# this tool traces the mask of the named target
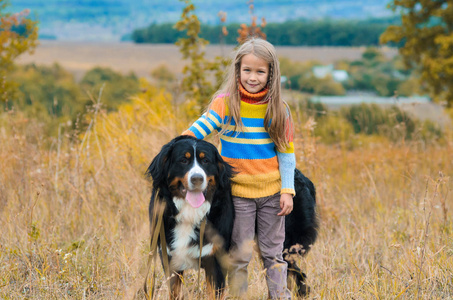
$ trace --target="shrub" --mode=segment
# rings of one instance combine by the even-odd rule
[[[321,142],[328,144],[341,143],[346,143],[351,140],[352,135],[354,134],[354,130],[352,125],[348,121],[343,118],[339,116],[332,115],[319,122],[317,127],[315,129],[315,135],[321,138]]]
[[[308,77],[304,76],[299,78],[298,83],[300,90],[309,93],[320,95],[344,95],[346,92],[342,84],[333,80],[332,76],[328,76],[324,78],[317,78],[312,75]]]
[[[379,106],[375,104],[367,104],[363,103],[359,105],[354,105],[347,107],[343,107],[341,110],[341,114],[352,124],[355,133],[374,134],[378,134],[378,126],[385,124],[385,119],[383,110]]]
[[[349,107],[343,107],[341,110],[341,115],[352,124],[355,134],[377,135],[381,135],[386,137],[393,141],[398,141],[404,139],[413,139],[420,138],[425,141],[436,139],[440,139],[443,135],[441,128],[431,121],[426,121],[422,122],[396,106],[392,106],[388,108],[383,108],[375,104],[367,104],[363,103],[358,105],[353,105]]]
[[[120,73],[115,71],[110,68],[96,67],[87,72],[82,79],[80,84],[83,90],[89,93],[91,99],[87,101],[89,103],[98,97],[99,91],[104,86],[102,93],[102,102],[109,111],[117,109],[119,105],[128,101],[129,97],[134,95],[139,92],[139,81],[135,74],[131,73],[125,76]]]

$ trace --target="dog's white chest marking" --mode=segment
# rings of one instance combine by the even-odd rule
[[[195,230],[200,228],[201,222],[205,216],[209,213],[211,205],[207,200],[199,208],[194,208],[183,199],[178,198],[174,198],[173,201],[179,213],[176,216],[176,225],[174,229],[174,240],[172,244],[172,250],[170,254],[172,257],[171,264],[172,269],[177,270],[183,270],[191,268],[198,268],[198,261],[200,254],[200,250],[199,245],[193,245],[193,241],[198,239]],[[204,244],[201,255],[202,257],[210,254],[213,249],[213,244]]]

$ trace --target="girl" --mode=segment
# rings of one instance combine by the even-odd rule
[[[283,243],[285,238],[285,216],[291,212],[293,207],[295,157],[294,153],[292,120],[288,105],[281,99],[279,62],[274,47],[267,41],[257,38],[252,38],[240,46],[235,55],[222,87],[214,96],[206,112],[183,134],[191,135],[202,139],[214,131],[220,132],[220,152],[223,158],[234,167],[237,174],[232,180],[232,191],[236,217],[233,228],[232,245],[233,270],[230,281],[230,292],[237,297],[243,295],[247,289],[247,267],[252,257],[252,243],[256,232],[260,253],[266,270],[269,295],[274,299],[290,299],[291,295],[286,284],[287,264],[282,258]]]

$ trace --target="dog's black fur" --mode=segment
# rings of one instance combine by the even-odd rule
[[[297,287],[298,294],[302,296],[307,294],[309,290],[305,283],[306,275],[301,271],[296,262],[297,258],[307,254],[316,240],[318,232],[319,224],[318,217],[316,211],[316,191],[312,182],[297,169],[295,171],[295,188],[296,194],[293,200],[293,211],[285,217],[285,236],[283,256],[284,260],[288,263],[288,278],[294,281]]]
[[[205,141],[186,136],[179,136],[163,146],[160,152],[154,159],[146,172],[153,180],[153,190],[149,208],[149,215],[152,229],[156,221],[153,217],[154,207],[160,202],[165,203],[166,207],[163,216],[163,223],[166,241],[170,252],[169,258],[170,272],[180,275],[184,272],[184,267],[172,266],[173,255],[175,238],[174,232],[177,225],[177,216],[179,212],[174,202],[174,198],[184,198],[189,184],[187,174],[196,162],[206,173],[208,184],[204,191],[206,202],[210,202],[210,209],[206,216],[206,229],[203,238],[203,245],[214,244],[212,255],[203,256],[201,260],[201,267],[205,269],[208,283],[219,293],[225,286],[226,271],[221,265],[221,256],[229,251],[234,218],[234,208],[232,200],[230,180],[233,175],[232,167],[225,162],[219,154],[215,146]],[[171,298],[180,298],[180,276],[173,276],[171,281],[172,291]],[[193,231],[196,238],[192,240],[190,244],[197,248],[200,243],[200,223],[194,225]],[[199,177],[191,180],[197,181]]]
[[[225,162],[219,154],[215,146],[205,141],[188,136],[180,136],[166,144],[152,162],[148,169],[146,174],[153,179],[153,190],[149,208],[150,221],[152,226],[156,221],[153,215],[154,208],[158,202],[164,202],[166,206],[163,217],[163,223],[167,244],[170,251],[169,261],[170,271],[181,275],[185,269],[172,266],[172,261],[178,253],[174,253],[175,229],[177,225],[177,216],[179,212],[174,202],[175,197],[183,199],[189,184],[187,174],[196,161],[206,174],[207,186],[204,192],[206,200],[211,206],[206,216],[207,221],[206,230],[203,240],[203,246],[210,243],[214,245],[213,250],[209,255],[202,256],[201,267],[205,269],[208,285],[215,289],[218,295],[225,285],[226,272],[221,263],[221,253],[229,253],[234,217],[234,210],[231,193],[230,181],[234,173],[230,165]],[[292,213],[286,216],[284,251],[283,255],[288,264],[288,277],[293,278],[301,295],[307,294],[308,289],[305,285],[305,275],[296,264],[296,258],[307,253],[317,238],[318,222],[315,206],[315,188],[312,182],[296,169],[295,174],[295,184],[296,194]],[[194,246],[199,245],[200,225],[195,223],[194,230],[196,237],[192,242]],[[178,280],[179,276],[174,276],[171,283],[172,286],[180,284]],[[172,289],[172,297],[179,297],[178,287]]]

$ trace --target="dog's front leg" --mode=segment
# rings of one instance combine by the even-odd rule
[[[202,266],[205,270],[206,274],[207,292],[207,299],[225,299],[225,275],[217,259],[213,256],[204,257]]]
[[[183,295],[182,285],[182,281],[181,279],[183,275],[183,271],[179,271],[172,274],[170,280],[170,292],[169,290],[170,299],[175,300],[183,300],[184,296]]]

